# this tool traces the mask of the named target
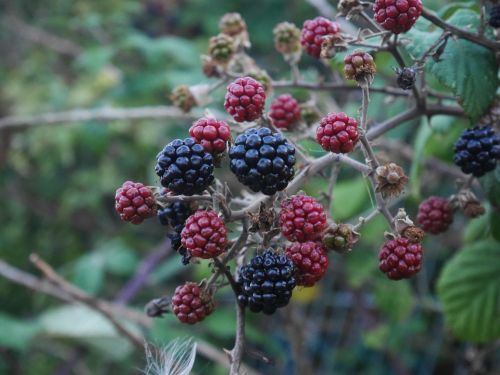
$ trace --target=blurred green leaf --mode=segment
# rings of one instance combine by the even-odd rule
[[[414,141],[413,148],[414,148],[413,161],[411,168],[410,175],[411,190],[413,195],[418,197],[420,194],[420,184],[421,182],[419,176],[421,172],[422,168],[422,164],[424,153],[424,149],[428,140],[432,135],[432,129],[429,125],[425,119],[423,119],[420,125],[416,136]]]
[[[100,291],[103,285],[105,269],[105,260],[101,253],[92,253],[82,257],[76,262],[74,269],[73,283],[88,293],[95,295]]]
[[[495,170],[487,174],[479,179],[482,186],[491,204],[495,206],[500,207],[500,169],[498,166]]]
[[[406,317],[410,313],[413,306],[413,297],[411,289],[407,280],[402,280],[395,282],[380,275],[375,281],[374,289],[375,297],[375,303],[380,310],[391,320],[398,321]]]
[[[32,340],[40,331],[40,325],[35,321],[20,320],[4,313],[0,313],[0,347],[3,347],[22,351],[28,348]]]
[[[490,228],[491,212],[488,208],[486,214],[477,218],[473,219],[468,222],[464,229],[464,233],[463,238],[464,242],[470,244],[478,241],[487,237],[490,232]]]
[[[467,245],[448,262],[441,273],[437,286],[438,294],[442,302],[446,322],[456,336],[463,340],[484,343],[500,338],[500,243],[490,240],[486,240],[472,245]]]
[[[131,352],[132,348],[131,344],[117,332],[111,323],[101,314],[85,306],[77,305],[67,305],[44,312],[39,319],[41,327],[41,333],[49,337],[79,340],[92,346],[114,359],[120,359],[125,357]],[[129,322],[121,321],[131,332],[138,333],[139,331],[138,327]]]
[[[368,201],[369,196],[367,190],[365,178],[356,178],[354,179],[338,181],[333,191],[332,207],[331,212],[333,219],[340,221],[349,219],[363,211]]]

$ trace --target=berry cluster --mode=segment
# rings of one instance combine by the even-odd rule
[[[217,216],[216,212],[199,210],[192,215],[186,220],[184,228],[181,233],[181,242],[183,247],[187,249],[189,255],[193,257],[197,257],[205,259],[213,258],[224,252],[227,244],[227,229],[223,220]]]
[[[301,114],[299,106],[297,102],[290,94],[284,94],[279,96],[271,103],[269,113],[269,117],[271,118],[273,125],[279,128],[289,129],[293,125],[300,119]]]
[[[283,255],[279,255],[271,249],[268,249],[261,254],[258,254],[246,265],[239,270],[239,282],[240,290],[238,296],[238,302],[247,307],[253,312],[263,312],[267,314],[275,313],[276,309],[287,305],[291,297],[293,288],[297,285],[294,275],[295,271],[293,263],[290,259]]]
[[[265,103],[266,95],[263,85],[254,79],[249,77],[243,77],[237,79],[227,87],[224,106],[229,114],[238,122],[253,121],[259,118],[263,112]]]
[[[204,320],[206,316],[210,315],[213,311],[215,307],[212,296],[207,293],[194,282],[186,282],[185,284],[177,287],[171,301],[172,307],[172,311],[181,322],[189,324],[194,324]]]
[[[476,177],[480,177],[496,168],[497,161],[500,159],[500,137],[490,125],[482,128],[476,127],[465,130],[455,144],[454,149],[455,153],[454,162],[461,168],[464,173],[473,175]]]
[[[446,231],[453,221],[453,211],[447,199],[439,197],[432,196],[423,201],[419,206],[417,218],[418,223],[419,223],[424,231],[434,234],[438,234]]]
[[[161,184],[176,194],[192,195],[203,192],[210,184],[214,180],[213,171],[213,158],[211,154],[205,151],[202,145],[198,144],[191,138],[187,138],[183,140],[177,139],[167,144],[161,152],[157,156],[157,163],[155,169],[156,173],[160,178]]]
[[[422,264],[422,248],[420,244],[410,242],[409,239],[402,237],[398,237],[398,238],[387,241],[380,250],[379,255],[379,269],[386,274],[389,279],[398,280],[411,277],[420,271]]]
[[[116,192],[115,199],[115,208],[122,220],[130,222],[133,224],[140,224],[144,219],[149,218],[155,215],[157,207],[152,191],[141,183],[135,183],[127,180]]]
[[[326,36],[336,36],[340,31],[340,26],[336,23],[324,17],[317,17],[311,20],[306,20],[303,25],[300,42],[307,53],[314,58],[320,58],[322,45],[323,41]]]
[[[226,122],[217,120],[212,118],[201,118],[194,123],[189,130],[189,134],[195,141],[203,146],[206,151],[212,154],[219,154],[226,151],[226,145],[231,136],[231,131],[229,126]]]
[[[303,243],[297,242],[293,243],[286,247],[285,251],[285,255],[293,261],[296,272],[296,279],[297,285],[308,287],[312,286],[323,277],[326,272],[328,265],[327,251],[324,245],[319,242],[308,241]]]
[[[352,151],[358,141],[359,137],[356,119],[349,117],[344,112],[336,113],[332,112],[322,119],[316,131],[316,139],[325,151],[329,151],[337,153],[348,153]]]
[[[267,195],[272,195],[279,191],[285,189],[289,182],[293,177],[295,172],[294,167],[296,159],[295,156],[295,149],[284,137],[281,133],[273,133],[267,128],[256,129],[252,127],[236,138],[234,146],[229,150],[230,165],[230,169],[237,177],[239,181],[251,189],[256,192],[261,192]]]
[[[385,29],[397,34],[408,31],[413,26],[420,15],[421,15],[423,8],[421,0],[376,0],[373,7],[373,10],[375,14],[375,20]]]

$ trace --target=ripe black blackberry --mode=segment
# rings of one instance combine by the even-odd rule
[[[500,136],[498,136],[490,125],[485,127],[476,127],[465,130],[455,144],[454,149],[454,161],[461,169],[465,174],[472,174],[476,177],[480,177],[489,172],[495,169],[497,161],[500,157]]]
[[[252,128],[247,130],[236,138],[234,146],[229,150],[230,164],[230,169],[237,177],[239,181],[255,192],[261,192],[267,195],[271,195],[286,188],[289,182],[293,177],[295,172],[294,165],[296,160],[295,155],[295,149],[284,137],[281,133],[273,133],[267,128]]]
[[[491,8],[490,12],[489,25],[494,28],[500,28],[500,5],[496,5]]]
[[[267,249],[262,253],[257,255],[246,265],[239,270],[239,283],[240,289],[238,297],[238,302],[244,306],[248,306],[252,312],[263,312],[266,314],[271,314],[275,312],[277,308],[283,307],[287,305],[291,297],[293,288],[297,285],[294,276],[295,270],[292,260],[288,259],[285,255],[276,254],[272,249]]]
[[[175,202],[158,210],[158,218],[161,224],[166,226],[170,226],[173,231],[167,234],[168,237],[171,241],[172,248],[182,256],[182,264],[187,265],[190,259],[186,249],[182,247],[180,234],[184,226],[186,219],[194,212],[190,206],[190,205],[180,201]]]
[[[203,192],[210,184],[214,180],[213,171],[213,159],[212,155],[205,151],[202,145],[198,144],[191,138],[187,138],[183,140],[177,139],[167,144],[161,152],[157,156],[157,162],[155,170],[160,179],[162,185],[177,194],[192,195]]]

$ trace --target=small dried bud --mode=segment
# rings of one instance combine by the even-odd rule
[[[337,51],[341,51],[346,50],[347,44],[344,40],[340,34],[327,34],[322,39],[320,57],[329,59],[334,57]]]
[[[170,98],[174,105],[186,113],[190,111],[197,104],[195,99],[188,85],[180,85],[175,88],[172,92]]]
[[[268,73],[264,70],[251,70],[247,75],[252,78],[253,78],[261,83],[266,93],[266,95],[269,95],[272,90],[272,80]]]
[[[247,28],[245,21],[239,13],[225,13],[221,18],[219,22],[219,29],[221,33],[231,36],[235,36],[241,33],[246,32]]]
[[[271,230],[276,220],[276,215],[274,210],[267,208],[265,204],[261,203],[258,213],[250,213],[250,224],[249,231],[252,232],[259,232],[257,231],[267,232]]]
[[[358,241],[359,237],[359,233],[355,232],[352,226],[348,224],[341,224],[334,224],[330,225],[324,233],[322,239],[323,244],[330,250],[333,250],[340,253],[346,253],[351,250],[353,245]]]
[[[462,210],[467,217],[472,218],[476,218],[483,215],[485,213],[485,209],[475,195],[470,189],[462,189],[458,194],[450,196],[450,205],[454,208],[458,208]]]
[[[321,112],[313,102],[309,101],[301,104],[299,106],[301,110],[301,115],[302,119],[306,122],[307,125],[311,125],[317,122],[321,117]]]
[[[210,38],[209,42],[209,46],[208,50],[211,57],[214,62],[222,65],[226,65],[230,61],[233,56],[235,52],[234,41],[231,37],[225,34],[220,34]]]
[[[408,177],[405,175],[404,171],[401,167],[394,163],[391,163],[378,167],[375,172],[375,177],[377,184],[376,191],[381,193],[384,198],[396,196],[400,195],[403,191],[405,186],[408,181]]]
[[[411,67],[406,67],[402,68],[396,68],[395,71],[397,75],[397,82],[398,86],[404,90],[410,90],[413,88],[416,81],[416,77],[417,73],[416,69]]]
[[[218,68],[218,64],[216,64],[214,60],[209,56],[203,54],[202,59],[202,70],[205,76],[209,78],[216,77],[220,77],[220,74]]]
[[[422,240],[425,234],[424,230],[414,225],[414,223],[409,217],[406,212],[403,208],[399,208],[398,212],[394,218],[394,222],[396,231],[399,234],[403,237],[407,238],[410,242],[415,243],[420,243]]]
[[[356,80],[360,84],[368,83],[369,85],[373,80],[374,75],[376,72],[376,68],[375,63],[371,55],[361,50],[357,50],[344,58],[344,69],[345,77],[350,80]]]
[[[404,237],[407,238],[410,242],[415,243],[421,243],[425,234],[424,230],[416,226],[409,226],[405,228],[401,234],[403,238]]]
[[[274,43],[276,50],[280,53],[284,55],[301,54],[300,35],[300,29],[296,27],[293,23],[287,22],[283,22],[278,24],[277,24],[273,30],[274,39]]]
[[[147,316],[152,317],[162,317],[164,314],[169,312],[171,299],[167,297],[162,297],[160,298],[154,299],[149,302],[145,305],[144,310]]]
[[[339,12],[340,15],[346,17],[348,20],[354,16],[362,12],[364,8],[360,1],[358,0],[340,0],[338,4],[338,8]]]

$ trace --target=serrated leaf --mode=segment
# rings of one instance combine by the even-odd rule
[[[489,107],[495,96],[498,85],[498,66],[493,51],[464,39],[457,39],[450,37],[439,62],[429,59],[427,63],[427,70],[438,79],[440,83],[448,87],[454,94],[458,96],[466,114],[473,120],[477,120]],[[419,26],[406,35],[413,42],[407,47],[414,56],[420,56],[440,35],[439,31],[430,32],[421,30],[428,23],[420,21]],[[476,31],[479,24],[479,14],[467,9],[459,9],[446,21],[460,28],[472,31]]]
[[[457,337],[464,340],[482,343],[491,341],[500,338],[500,244],[492,240],[486,240],[472,245],[467,245],[446,264],[439,278],[437,286],[438,294],[442,302],[445,321]]]

